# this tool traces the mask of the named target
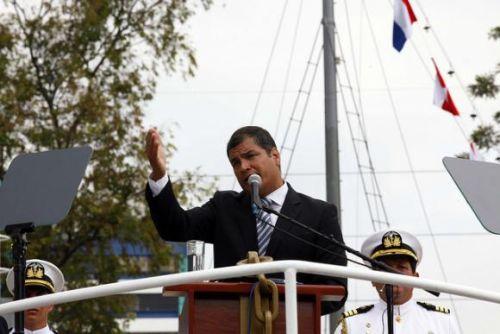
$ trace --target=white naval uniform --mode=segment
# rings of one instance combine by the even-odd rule
[[[454,317],[449,314],[441,311],[429,310],[417,304],[415,300],[412,299],[404,304],[394,306],[394,334],[458,334],[459,332]],[[387,320],[387,310],[386,303],[380,299],[369,311],[345,317],[344,321],[348,333],[361,334],[384,334],[388,333]],[[342,332],[342,321],[335,330],[335,334],[342,334],[346,332]]]
[[[47,325],[46,327],[36,330],[33,331],[25,328],[24,331],[25,334],[56,334],[52,330],[51,331]],[[14,333],[14,327],[10,332],[10,333]]]

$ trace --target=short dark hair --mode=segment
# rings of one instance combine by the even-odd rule
[[[229,157],[229,151],[243,142],[246,138],[252,138],[258,146],[266,150],[267,153],[270,153],[273,148],[277,148],[276,144],[274,140],[268,131],[260,127],[256,126],[246,126],[238,129],[233,133],[229,140],[227,146],[227,150],[226,152]]]

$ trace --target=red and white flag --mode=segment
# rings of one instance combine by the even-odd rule
[[[444,110],[449,112],[455,116],[459,116],[459,112],[456,107],[452,99],[448,89],[434,59],[432,58],[436,71],[435,85],[433,103],[437,106]]]
[[[482,161],[484,160],[482,156],[478,151],[475,144],[471,140],[470,144],[470,148],[469,157],[470,160]]]

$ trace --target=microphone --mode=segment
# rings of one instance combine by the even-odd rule
[[[260,188],[262,181],[261,177],[257,174],[255,173],[251,175],[250,175],[247,182],[250,186],[251,197],[252,201],[257,207],[262,208],[262,204],[259,193]]]

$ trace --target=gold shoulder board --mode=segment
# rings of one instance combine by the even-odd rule
[[[426,310],[439,312],[447,314],[450,314],[450,309],[446,308],[447,307],[437,306],[429,303],[421,302],[417,302],[418,305],[426,309]]]
[[[343,319],[356,315],[365,313],[372,309],[375,306],[373,305],[365,305],[367,306],[362,306],[356,309],[348,311],[343,313],[343,315],[342,319]]]

